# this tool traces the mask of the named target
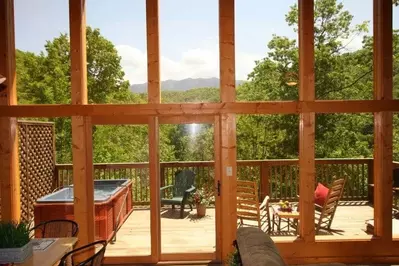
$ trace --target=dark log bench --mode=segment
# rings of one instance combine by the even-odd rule
[[[243,266],[286,266],[286,264],[282,258],[274,242],[269,235],[262,231],[258,228],[248,227],[240,227],[237,231],[237,236],[236,240],[234,244],[236,246],[241,262]],[[327,264],[316,264],[318,265],[341,266],[346,264],[332,263]]]

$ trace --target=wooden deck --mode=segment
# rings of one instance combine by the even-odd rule
[[[207,215],[200,219],[197,218],[195,209],[191,212],[187,209],[184,219],[179,219],[179,209],[172,210],[164,207],[161,212],[161,247],[162,253],[184,253],[215,252],[215,209],[207,209]],[[117,241],[113,244],[107,246],[106,256],[115,256],[150,255],[150,213],[149,209],[135,209],[131,215],[122,226],[117,235]],[[366,227],[365,220],[373,218],[373,208],[364,202],[341,202],[337,210],[332,226],[333,232],[322,232],[321,234],[342,236],[350,238],[362,235],[367,235],[365,231]],[[273,238],[279,238],[285,236],[277,236],[275,232]],[[285,235],[294,235],[293,230]]]

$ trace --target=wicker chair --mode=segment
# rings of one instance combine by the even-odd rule
[[[81,247],[73,250],[69,252],[62,257],[58,266],[65,266],[70,264],[71,260],[74,261],[74,256],[80,256],[83,252],[92,250],[96,250],[96,252],[95,253],[77,264],[73,263],[74,266],[98,266],[102,265],[103,260],[107,244],[107,241],[103,240],[100,240]],[[82,260],[81,257],[80,260]]]
[[[49,238],[70,237],[76,237],[78,233],[78,225],[75,221],[69,220],[50,220],[41,223],[31,229],[31,232],[34,232],[35,236],[39,238]]]

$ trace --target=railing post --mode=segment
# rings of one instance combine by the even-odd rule
[[[374,186],[371,186],[371,184],[374,184],[374,159],[372,159],[367,162],[368,168],[368,179],[367,183],[368,195],[368,201],[371,203],[375,202],[374,201]]]
[[[261,196],[259,200],[262,201],[268,194],[271,200],[272,195],[269,195],[270,191],[269,181],[270,173],[270,168],[267,162],[266,161],[262,161],[260,167],[260,176]]]
[[[160,164],[160,186],[163,187],[165,186],[165,167],[161,162]],[[165,195],[161,195],[162,198]],[[162,193],[164,193],[163,191]]]
[[[53,174],[53,179],[52,190],[54,190],[58,188],[59,186],[59,169],[55,164]]]

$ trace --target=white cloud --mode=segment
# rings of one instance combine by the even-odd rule
[[[218,46],[208,46],[205,48],[196,48],[181,52],[180,60],[173,60],[165,56],[161,56],[161,80],[173,79],[178,80],[188,78],[200,78],[219,77],[219,51]],[[125,77],[129,80],[131,84],[145,83],[147,80],[147,57],[146,53],[134,47],[126,45],[117,45],[116,48],[119,54],[122,58],[121,64],[125,72]],[[265,55],[258,55],[240,52],[236,52],[236,79],[245,80],[255,65],[255,60],[261,59]]]
[[[362,42],[365,35],[363,34],[358,34],[353,36],[352,36],[347,39],[340,39],[340,40],[345,47],[344,53],[345,52],[353,52],[362,48],[363,47],[363,43]]]

